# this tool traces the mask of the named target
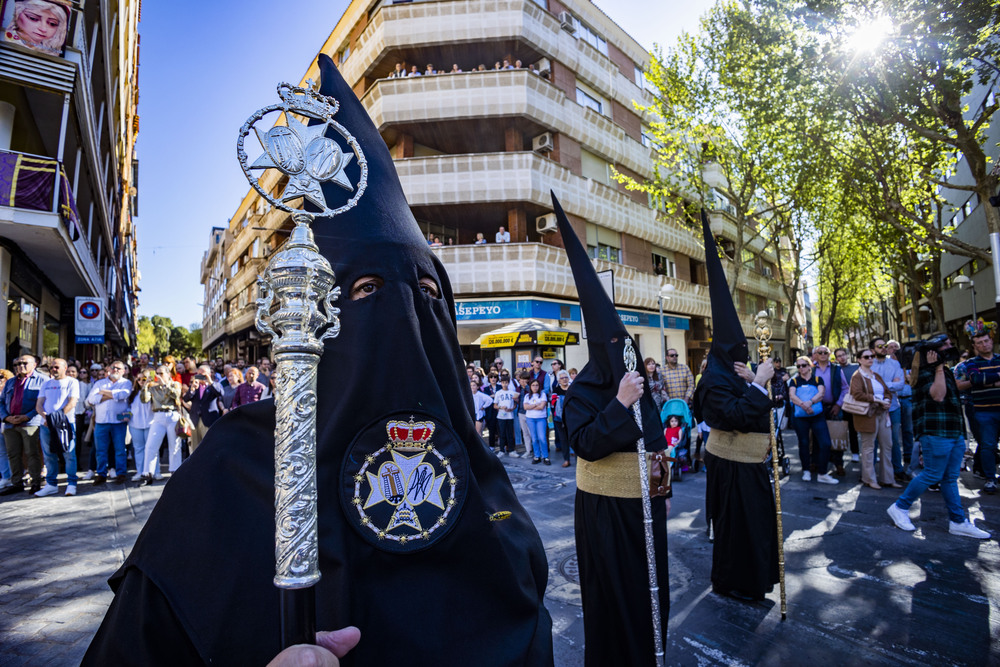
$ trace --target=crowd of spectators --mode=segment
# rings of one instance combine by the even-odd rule
[[[226,412],[268,397],[273,389],[271,360],[262,358],[249,367],[243,358],[228,364],[220,358],[200,363],[190,356],[179,361],[169,354],[156,362],[147,354],[134,355],[126,361],[107,357],[99,361],[53,358],[22,354],[11,362],[11,370],[0,369],[0,446],[0,496],[27,491],[38,498],[57,494],[59,472],[65,470],[67,481],[65,495],[76,495],[79,481],[90,481],[95,485],[127,482],[129,469],[136,471],[130,480],[147,484],[163,478],[163,464],[171,474],[197,449],[210,427]]]
[[[504,58],[496,61],[492,67],[488,68],[484,62],[465,70],[454,62],[449,69],[437,69],[433,63],[427,63],[423,70],[419,65],[403,62],[397,62],[393,71],[388,75],[389,79],[453,74],[524,69],[540,75],[535,63],[525,67],[520,59],[513,59],[513,65],[509,58]]]
[[[551,359],[549,372],[543,369],[544,359],[536,355],[530,367],[516,371],[512,376],[499,356],[486,370],[470,362],[466,367],[474,404],[477,431],[485,436],[493,452],[498,456],[531,458],[533,464],[551,465],[549,445],[549,431],[553,432],[556,447],[563,457],[563,467],[570,467],[572,454],[562,417],[566,391],[577,373],[576,369],[565,370],[560,359]]]
[[[456,245],[454,237],[448,236],[444,242],[441,241],[440,237],[430,232],[427,236],[427,244],[431,247],[435,247],[452,246]],[[511,236],[510,232],[506,230],[504,226],[500,226],[495,236],[495,243],[511,243]],[[483,233],[479,232],[476,236],[476,239],[473,244],[476,245],[482,245],[487,243],[487,239]]]

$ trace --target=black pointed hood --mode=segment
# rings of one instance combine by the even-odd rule
[[[334,119],[357,139],[369,167],[367,188],[354,208],[332,218],[318,218],[311,224],[319,250],[330,262],[340,289],[340,335],[327,341],[319,366],[316,398],[320,579],[316,587],[318,628],[359,626],[362,641],[341,663],[345,665],[413,662],[414,650],[443,664],[474,664],[485,655],[498,664],[552,664],[551,620],[542,603],[548,572],[542,541],[514,493],[503,466],[475,431],[470,388],[459,347],[452,288],[442,264],[429,248],[407,204],[388,149],[363,106],[327,56],[320,55],[321,91],[341,104]],[[194,456],[174,475],[123,570],[136,566],[158,583],[183,626],[194,629],[194,640],[205,662],[254,665],[277,653],[277,595],[271,581],[274,574],[274,404],[265,400],[233,411],[217,421]],[[351,285],[364,276],[376,277],[377,291],[351,301]],[[323,194],[332,209],[354,194],[327,182]],[[400,610],[415,600],[428,601],[411,623],[400,623]],[[186,526],[181,546],[169,526],[177,516],[199,517]],[[343,171],[355,188],[361,174],[357,158]],[[325,133],[350,154],[351,146],[332,128]],[[437,295],[421,286],[421,278],[429,278],[439,287]],[[393,641],[385,641],[385,628],[392,628]]]
[[[619,384],[626,371],[624,359],[625,337],[631,338],[637,359],[636,370],[646,379],[645,390],[640,403],[642,409],[643,431],[647,450],[658,451],[666,447],[661,420],[651,394],[642,355],[634,338],[628,333],[595,270],[589,255],[570,224],[554,192],[550,192],[560,232],[576,285],[587,336],[589,360],[570,386],[567,399],[583,399],[597,410],[601,410],[616,396]]]
[[[701,214],[712,315],[712,342],[710,354],[736,362],[746,363],[749,359],[747,340],[730,291],[725,271],[720,258],[718,248],[706,213],[703,208]]]
[[[732,413],[733,402],[746,391],[746,382],[735,373],[734,362],[749,363],[749,353],[747,340],[731,295],[714,236],[711,231],[707,214],[703,209],[701,214],[712,312],[712,342],[705,369],[694,396],[694,411],[696,419],[705,421],[710,427],[728,431],[739,430],[759,430],[759,423],[752,428],[736,419]]]

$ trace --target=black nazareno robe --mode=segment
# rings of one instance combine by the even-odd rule
[[[316,587],[316,628],[329,631],[355,624],[361,631],[360,642],[341,663],[345,665],[552,665],[551,620],[542,603],[548,572],[543,545],[526,511],[518,501],[503,466],[477,433],[457,333],[454,296],[445,268],[429,248],[407,205],[388,149],[364,109],[327,56],[319,56],[323,93],[341,102],[336,119],[354,135],[366,154],[369,186],[357,205],[334,218],[318,218],[312,225],[320,252],[327,258],[346,294],[339,300],[341,332],[326,343],[318,368],[316,394],[298,393],[296,410],[315,411],[320,579]],[[169,481],[127,560],[110,581],[117,594],[84,660],[84,665],[264,665],[280,651],[279,596],[274,584],[274,456],[275,404],[269,400],[237,408],[215,423],[198,449]],[[360,159],[351,159],[342,172],[353,184],[361,183]],[[342,189],[334,182],[322,184],[327,202],[345,201]],[[288,387],[296,373],[283,373],[279,354],[278,387]],[[367,285],[364,298],[347,299],[353,285]],[[342,140],[341,151],[354,150]]]
[[[641,499],[607,497],[578,490],[575,499],[575,533],[584,618],[586,666],[591,667],[610,665],[655,665],[651,603]],[[580,459],[596,461],[616,452],[636,453],[636,442],[641,434],[631,413],[615,397],[601,407],[582,397],[579,391],[566,402],[564,415],[572,446]],[[659,583],[661,632],[665,642],[669,610],[666,497],[651,498],[655,554]],[[646,449],[653,451],[656,444],[665,444],[661,438]]]
[[[715,529],[711,581],[715,592],[726,595],[734,592],[742,596],[760,599],[778,582],[778,547],[774,496],[765,463],[742,463],[724,459],[709,453],[706,457],[706,509]],[[736,376],[730,360],[720,361],[710,354],[708,366],[696,394],[696,413],[713,429],[751,433],[767,433],[770,427],[771,400],[759,388],[748,384]]]

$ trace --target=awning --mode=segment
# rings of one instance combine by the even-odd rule
[[[535,319],[525,319],[483,334],[473,341],[473,345],[478,345],[484,349],[491,349],[538,346],[562,346],[579,344],[579,334],[569,330],[557,327],[553,327]]]

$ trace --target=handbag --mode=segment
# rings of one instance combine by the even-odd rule
[[[842,406],[843,410],[851,414],[868,417],[872,415],[875,406],[870,402],[856,400],[849,392],[845,397]]]
[[[849,448],[849,430],[848,423],[843,420],[827,420],[826,424],[830,435],[832,451],[847,451]]]
[[[796,388],[796,396],[799,400],[808,401],[813,399],[818,393],[818,387],[815,385],[806,384]],[[817,416],[822,413],[821,407],[814,406],[814,410],[813,414],[807,414],[803,407],[794,404],[794,416],[797,418],[808,418]]]
[[[178,437],[183,438],[190,438],[193,433],[193,425],[190,420],[185,411],[181,413],[179,418],[175,425],[175,432]]]

